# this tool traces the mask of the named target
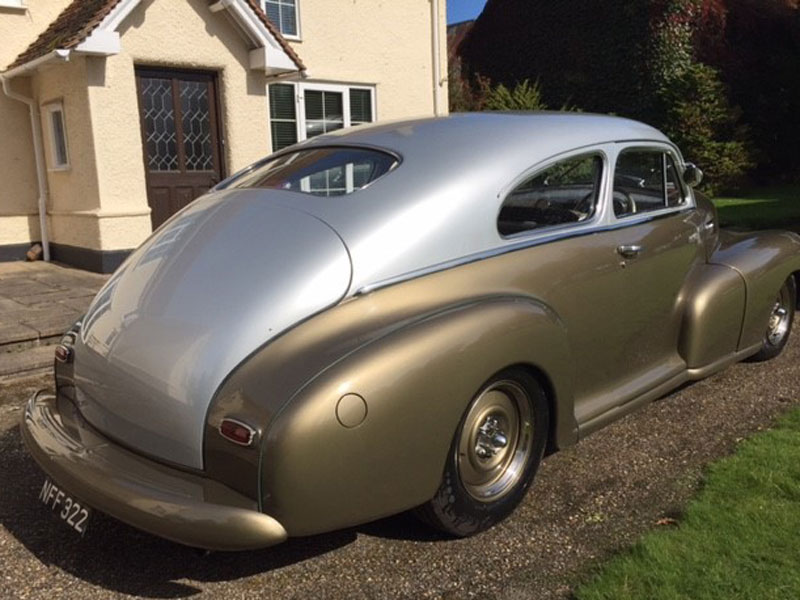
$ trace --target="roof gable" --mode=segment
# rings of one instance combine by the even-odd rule
[[[119,52],[119,37],[116,30],[127,15],[140,4],[141,0],[73,0],[34,42],[7,67],[9,71],[43,57],[54,51],[59,50],[111,55]],[[256,0],[211,0],[208,7],[213,13],[227,10],[253,43],[261,48],[280,66],[280,70],[306,70],[303,62],[273,24],[269,21]],[[266,68],[267,58],[263,56],[259,59],[252,59],[259,68]]]

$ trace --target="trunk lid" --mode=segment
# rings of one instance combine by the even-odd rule
[[[97,295],[87,313],[75,351],[76,398],[82,414],[95,428],[133,449],[173,463],[199,469],[203,467],[203,431],[208,406],[219,385],[238,364],[258,348],[297,323],[339,302],[349,287],[352,271],[348,252],[338,235],[320,219],[280,203],[287,193],[253,190],[221,192],[203,197],[168,221],[134,252]]]

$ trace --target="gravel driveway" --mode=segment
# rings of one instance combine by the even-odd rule
[[[22,403],[33,390],[50,385],[49,378],[35,377],[0,384],[0,598],[97,598],[128,595],[149,598],[215,597],[236,598],[484,598],[568,598],[571,585],[598,561],[625,547],[663,517],[676,517],[700,484],[704,464],[730,453],[740,439],[770,425],[775,417],[800,400],[800,336],[796,332],[782,356],[770,363],[736,365],[710,379],[688,386],[583,441],[576,447],[547,458],[526,501],[509,520],[486,533],[467,540],[443,539],[406,514],[344,531],[289,542],[274,548],[251,553],[202,555],[196,551],[154,538],[96,513],[83,541],[41,507],[36,499],[44,476],[23,450],[16,424]]]

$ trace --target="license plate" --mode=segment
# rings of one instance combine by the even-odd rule
[[[91,509],[71,496],[66,492],[48,479],[45,480],[39,496],[39,500],[52,510],[54,514],[80,535],[84,536],[91,514]]]

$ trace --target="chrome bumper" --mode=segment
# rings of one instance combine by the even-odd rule
[[[286,539],[287,533],[278,521],[258,511],[255,502],[217,482],[156,463],[133,453],[111,442],[86,425],[78,415],[62,418],[55,396],[38,391],[27,403],[21,423],[22,436],[33,457],[51,478],[88,505],[144,531],[190,546],[215,550],[244,550],[260,548],[280,543]]]

